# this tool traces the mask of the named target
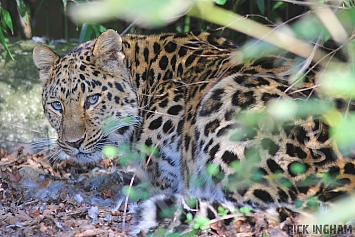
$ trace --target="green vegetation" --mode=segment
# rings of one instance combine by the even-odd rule
[[[8,28],[12,31],[13,31],[13,26],[11,18],[9,12],[3,9],[0,4],[0,24],[1,22],[0,29],[0,41],[4,47],[11,59],[13,59],[13,57],[9,49],[3,33],[4,31],[5,33],[7,27]]]

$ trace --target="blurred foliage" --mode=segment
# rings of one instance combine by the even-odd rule
[[[6,51],[13,61],[13,57],[10,51],[9,50],[7,43],[5,39],[3,31],[4,32],[6,32],[7,27],[8,28],[12,31],[13,31],[13,27],[12,20],[8,11],[4,10],[0,4],[0,24],[1,22],[0,29],[0,41],[4,47]]]
[[[94,37],[98,37],[101,33],[105,31],[106,29],[103,25],[97,24],[93,24],[83,23],[81,29],[79,37],[79,43],[81,43],[89,40],[93,38]]]
[[[83,27],[86,31],[84,39],[90,36],[93,30],[89,31],[84,22],[93,22],[101,24],[110,19],[117,18],[132,22],[130,32],[140,33],[139,27],[149,28],[153,31],[158,28],[176,21],[175,32],[195,30],[208,31],[234,39],[239,39],[241,34],[247,35],[245,43],[236,50],[234,58],[236,63],[241,63],[248,59],[267,54],[284,54],[285,50],[299,56],[295,61],[290,83],[295,87],[301,85],[311,61],[322,68],[317,76],[317,83],[315,87],[328,98],[334,96],[350,102],[355,97],[354,66],[354,44],[353,40],[355,20],[355,6],[354,1],[336,1],[333,5],[324,1],[292,1],[292,11],[287,1],[276,1],[258,0],[250,1],[238,0],[228,1],[224,0],[206,1],[191,0],[183,1],[137,0],[133,1],[115,0],[103,0],[78,5],[69,10],[70,16],[77,22],[83,23]],[[355,128],[355,112],[348,110],[339,112],[335,105],[327,100],[310,100],[306,101],[284,100],[271,101],[266,110],[260,113],[241,113],[237,120],[243,125],[230,135],[230,139],[235,141],[253,135],[259,124],[269,124],[271,130],[278,124],[286,123],[294,118],[305,118],[310,115],[323,119],[329,125],[332,138],[345,155],[355,146],[355,136],[353,132]],[[253,164],[260,162],[260,157],[251,149],[246,153],[248,163],[232,162],[231,167],[237,170],[231,180],[232,185],[246,185],[259,182],[263,179]],[[211,163],[207,167],[206,173],[217,183],[224,178],[219,168]],[[306,200],[296,202],[296,206],[306,206],[314,211],[319,205],[317,199],[312,197]],[[295,162],[290,169],[295,174],[303,174],[306,168],[303,164]],[[272,179],[283,187],[289,187],[291,183],[276,174]],[[204,229],[208,220],[195,220],[194,229]],[[321,178],[325,183],[332,185],[333,180],[325,173]],[[305,185],[311,185],[316,178],[313,174],[305,179]],[[145,148],[146,153],[153,155],[153,150]],[[198,27],[192,25],[199,19]],[[196,186],[201,185],[200,180],[196,180]],[[233,33],[233,29],[244,34]],[[221,208],[221,216],[225,213]],[[101,31],[97,29],[96,34]]]

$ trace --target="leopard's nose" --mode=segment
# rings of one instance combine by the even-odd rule
[[[80,146],[83,142],[85,137],[82,138],[78,140],[73,142],[69,141],[66,141],[66,143],[70,146],[74,148],[79,148]]]

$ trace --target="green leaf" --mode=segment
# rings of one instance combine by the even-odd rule
[[[193,228],[196,229],[205,230],[209,228],[210,219],[202,217],[196,217],[195,220],[195,224],[194,222]]]
[[[141,156],[141,154],[132,151],[129,144],[124,144],[120,146],[119,145],[118,151],[119,149],[119,157],[118,162],[119,164],[124,166],[133,162],[141,161],[143,156]]]
[[[249,215],[251,210],[252,210],[252,207],[248,206],[244,206],[242,207],[238,210],[241,210],[239,211],[247,215]]]
[[[335,67],[330,67],[322,73],[318,81],[321,81],[320,85],[320,89],[321,89],[326,93],[335,96],[349,98],[355,98],[355,82],[354,80],[355,72],[349,65],[345,64],[340,64]]]
[[[310,207],[316,208],[319,207],[319,201],[314,197],[310,197],[307,201],[307,206]]]
[[[137,148],[140,152],[150,156],[152,155],[157,157],[158,156],[159,156],[158,148],[156,146],[152,145],[153,146],[148,146],[144,144],[137,144]]]
[[[19,11],[21,16],[23,20],[27,25],[28,22],[28,15],[30,15],[30,11],[28,7],[26,5],[23,0],[18,0],[17,2]]]
[[[226,0],[215,0],[215,3],[219,5],[224,5],[226,2]]]
[[[193,220],[193,216],[190,212],[186,214],[186,218],[185,223],[189,223]]]
[[[27,12],[27,8],[23,0],[18,0],[17,3],[17,4],[19,8],[19,10],[21,17],[24,17],[25,16]],[[42,0],[43,2],[45,1],[43,0]]]
[[[265,12],[265,1],[263,0],[257,0],[257,5],[261,13],[264,14]]]
[[[8,46],[5,40],[5,38],[3,34],[3,30],[4,29],[0,28],[0,41],[3,45],[7,53],[13,61],[14,59],[10,51],[9,50]]]
[[[134,21],[135,24],[147,27],[158,27],[164,25],[177,19],[187,12],[195,2],[196,0],[183,1],[169,0],[149,0],[151,1],[141,0],[130,1],[124,0],[107,0],[105,1],[98,1],[88,4],[81,4],[69,9],[69,14],[76,22],[93,22],[97,23],[104,22],[110,19],[120,18],[129,21]]]
[[[256,171],[257,172],[253,172],[251,175],[250,179],[254,182],[259,182],[263,180],[263,178],[264,174],[262,172]]]
[[[304,164],[297,162],[295,162],[290,165],[290,170],[293,174],[297,175],[299,174],[303,174],[306,170],[306,168]]]
[[[295,200],[294,203],[295,207],[298,208],[302,207],[304,202],[300,200]]]
[[[217,165],[210,163],[207,165],[206,171],[207,169],[207,174],[211,175],[212,176],[217,175],[219,172],[219,167]]]
[[[354,146],[355,142],[355,132],[354,134],[355,126],[355,114],[353,113],[352,113],[347,116],[339,119],[340,120],[336,123],[330,128],[330,132],[331,136],[336,142],[340,150],[344,153],[351,152]]]
[[[38,4],[36,10],[34,11],[34,15],[36,15],[41,8],[42,8],[44,4],[47,0],[41,0]],[[68,0],[63,0],[61,1],[65,2]],[[22,4],[24,3],[21,1],[19,1],[23,3]],[[65,8],[65,5],[64,6]]]
[[[135,188],[135,187],[128,186],[124,186],[122,189],[123,194],[129,197],[130,200],[134,202],[139,200],[140,198],[140,196]]]
[[[294,100],[288,99],[285,99],[281,100],[273,100],[268,104],[267,111],[274,119],[281,121],[290,119],[296,116],[298,109],[298,104]]]
[[[240,170],[242,166],[239,160],[237,160],[233,161],[230,165],[230,167],[236,170],[236,171]]]
[[[65,9],[67,5],[67,0],[62,0],[62,2]]]
[[[280,1],[276,2],[272,8],[272,12],[273,11],[277,9],[283,5],[284,5],[284,2]]]
[[[105,156],[111,159],[116,156],[118,155],[118,148],[113,146],[108,146],[110,145],[106,146],[105,146],[102,151]]]
[[[101,34],[100,33],[98,29],[98,25],[94,24],[96,25],[92,25],[92,29],[94,32],[95,37],[97,37]]]
[[[98,29],[100,33],[101,31],[101,33],[107,30],[107,28],[100,24],[99,26],[98,24]]]
[[[104,26],[96,24],[93,24],[92,26],[93,30],[95,33],[95,37],[98,37],[102,32],[106,31],[106,28]]]
[[[281,178],[280,180],[280,184],[283,188],[284,187],[288,188],[292,186],[292,184],[289,180],[285,178]]]
[[[83,23],[80,33],[79,39],[79,43],[81,43],[87,41],[91,39],[92,30],[92,25],[87,23]]]
[[[229,210],[222,207],[223,206],[218,206],[217,211],[218,209],[218,214],[223,217],[223,216],[227,215],[229,211],[227,211]]]
[[[197,204],[198,202],[196,198],[187,198],[189,199],[185,200],[186,204],[191,208],[193,208],[191,209],[197,208]]]
[[[13,26],[11,17],[8,11],[7,11],[3,9],[1,11],[2,16],[2,20],[4,20],[4,21],[7,26],[11,31],[13,34]]]

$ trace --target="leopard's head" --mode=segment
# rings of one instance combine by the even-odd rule
[[[89,41],[78,46],[74,50],[60,57],[46,46],[37,46],[32,53],[35,64],[39,70],[40,78],[43,86],[42,95],[42,101],[45,114],[51,125],[56,131],[58,135],[57,143],[64,155],[58,156],[71,159],[80,163],[87,163],[96,161],[100,159],[102,149],[106,144],[117,145],[129,140],[134,130],[135,125],[139,124],[137,101],[137,96],[130,80],[128,71],[124,63],[124,55],[122,51],[122,39],[114,30],[108,30],[100,35],[96,40]]]

